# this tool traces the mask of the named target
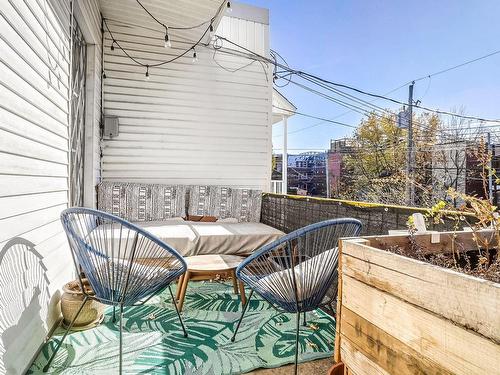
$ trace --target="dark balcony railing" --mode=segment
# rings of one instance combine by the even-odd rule
[[[372,235],[387,234],[388,230],[407,229],[408,216],[418,212],[424,214],[429,211],[425,208],[397,206],[363,202],[356,202],[343,200],[264,193],[262,207],[261,222],[283,231],[287,233],[311,223],[333,218],[348,217],[359,219],[363,224],[362,235]],[[450,219],[439,225],[429,224],[429,230],[452,230],[455,222]]]

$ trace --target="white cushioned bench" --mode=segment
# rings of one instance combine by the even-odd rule
[[[126,183],[118,182],[104,182],[98,185],[98,209],[122,217],[145,229],[171,246],[184,256],[212,254],[247,255],[264,245],[281,237],[284,233],[260,222],[261,192],[257,190],[228,188],[219,186],[194,186]],[[181,217],[187,215],[206,215],[218,217],[217,222],[200,222],[186,221]],[[119,246],[120,233],[109,233],[109,237],[116,241],[115,246]],[[112,232],[112,228],[105,228],[106,231]]]

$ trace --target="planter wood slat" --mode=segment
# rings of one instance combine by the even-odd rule
[[[478,374],[500,374],[500,285],[372,247],[382,243],[391,247],[394,243],[403,244],[409,236],[374,236],[360,239],[343,240],[340,247],[339,295],[335,360],[343,362],[350,371],[357,375],[370,374],[438,374],[442,375],[457,374],[469,375]],[[458,237],[468,246],[472,233],[461,232]],[[426,238],[420,238],[421,243],[436,241],[426,234]]]
[[[390,374],[452,375],[452,372],[448,371],[437,363],[430,360],[399,340],[384,331],[344,306],[342,313],[342,324],[344,335],[349,338],[349,342],[368,358],[378,364]]]
[[[342,341],[342,346],[340,350],[342,357],[343,362],[348,365],[346,369],[348,375],[361,375],[365,374],[376,375],[391,375],[381,367],[375,362],[363,354],[358,348],[353,345],[349,339],[345,338]]]

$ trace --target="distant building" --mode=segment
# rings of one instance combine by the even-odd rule
[[[477,142],[464,140],[442,145],[436,145],[433,147],[432,176],[434,183],[434,187],[433,191],[435,199],[445,199],[448,188],[452,188],[460,193],[485,198],[487,195],[484,190],[485,188],[481,174],[482,169],[476,156],[473,151],[478,149]],[[492,167],[495,168],[500,164],[500,156],[496,151],[498,148],[493,145],[493,150]],[[497,189],[495,180],[493,177],[493,199],[497,200],[496,193]],[[462,202],[455,202],[459,204]]]
[[[288,189],[289,193],[294,194],[325,197],[327,196],[327,189],[326,178],[327,172],[326,168],[327,152],[308,152],[295,155],[288,155]]]

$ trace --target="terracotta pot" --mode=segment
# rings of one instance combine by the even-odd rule
[[[84,297],[78,280],[74,280],[64,285],[63,290],[63,294],[61,298],[61,307],[63,318],[63,326],[68,327],[83,301]],[[95,300],[88,300],[85,304],[74,324],[72,330],[82,330],[94,327],[102,322],[104,315],[105,305]],[[87,280],[83,278],[84,287],[88,295],[92,295],[93,293]]]

